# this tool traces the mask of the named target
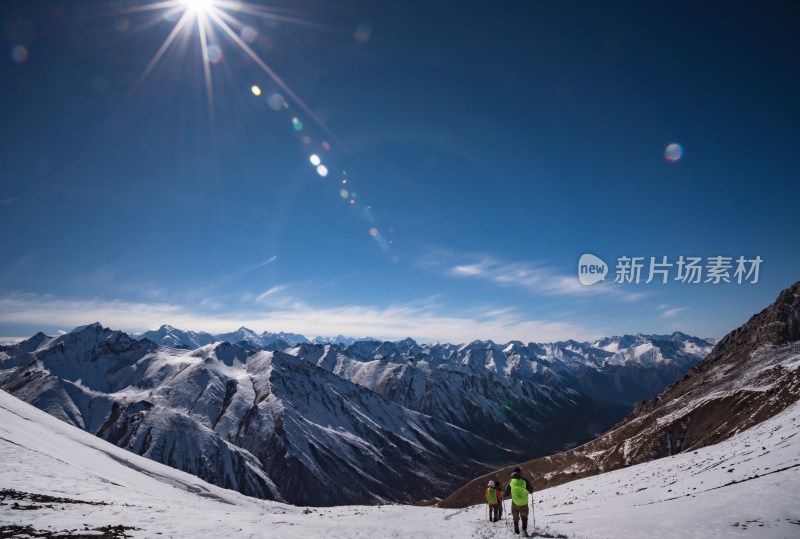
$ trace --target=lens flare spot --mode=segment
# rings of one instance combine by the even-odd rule
[[[364,44],[370,39],[371,35],[372,29],[370,25],[366,23],[362,23],[357,26],[354,36],[355,41],[360,45]]]
[[[316,166],[320,165],[321,161],[321,159],[316,154],[312,154],[309,158],[309,162],[310,161],[312,165]]]
[[[346,178],[345,180],[344,178],[342,181],[342,184],[346,184],[347,182]]]
[[[286,103],[282,95],[276,93],[272,93],[268,98],[268,103],[271,108],[276,111],[281,109],[285,107]],[[295,118],[293,122],[297,119]]]
[[[115,20],[114,25],[114,29],[118,32],[122,33],[127,32],[130,28],[130,21],[125,18],[120,18]]]
[[[379,236],[378,235],[378,230],[375,228],[371,228],[369,231],[370,235],[373,237]]]
[[[345,189],[341,189],[339,193],[341,197],[345,199],[348,198],[349,194],[349,192]]]
[[[244,26],[240,33],[240,38],[247,43],[254,43],[258,36],[258,32],[253,28],[249,26]]]
[[[260,96],[262,92],[261,91],[260,87],[256,85],[253,85],[251,88],[252,93],[256,96]]]
[[[303,129],[303,125],[301,121],[296,117],[293,117],[292,120],[293,128],[297,131],[299,131]]]
[[[683,153],[683,149],[681,145],[676,143],[673,143],[668,145],[665,151],[665,158],[670,161],[674,162],[678,160],[682,157]]]
[[[210,62],[215,64],[220,62],[222,58],[222,51],[218,45],[209,45],[206,49],[205,58]]]
[[[350,202],[350,204],[355,204],[355,200],[351,199]]]
[[[328,174],[328,170],[326,166],[324,165],[318,165],[316,169],[318,174],[322,177],[326,177]]]
[[[322,144],[323,148],[326,150],[330,150],[331,146],[330,145],[327,141],[323,141]]]
[[[302,140],[304,144],[308,145],[311,144],[312,141],[310,137],[308,136],[304,136]]]
[[[10,55],[13,61],[21,64],[26,62],[29,56],[28,50],[25,46],[21,45],[14,45],[10,51]]]

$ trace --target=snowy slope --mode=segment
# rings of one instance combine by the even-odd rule
[[[644,537],[695,538],[730,537],[795,538],[800,536],[800,404],[796,403],[771,419],[717,445],[573,482],[537,493],[537,523],[570,537],[636,539]]]
[[[10,525],[31,526],[37,530],[59,531],[122,525],[139,529],[127,531],[129,537],[143,538],[162,537],[170,538],[249,537],[279,536],[284,538],[319,537],[397,537],[399,533],[407,537],[442,536],[457,530],[470,533],[470,522],[449,522],[442,510],[415,508],[406,506],[346,507],[327,509],[308,509],[254,499],[205,483],[197,478],[130,453],[64,423],[0,391],[0,488],[83,501],[103,502],[108,505],[92,505],[53,502],[33,503],[28,499],[18,500],[20,507],[39,506],[39,510],[17,510],[9,498],[0,504],[0,534],[4,537],[26,537],[30,535],[4,535],[2,529]],[[335,489],[335,485],[313,484],[308,487]]]
[[[35,530],[79,530],[121,525],[138,529],[125,531],[129,537],[201,538],[216,537],[354,538],[439,537],[487,538],[508,536],[507,522],[488,524],[482,504],[458,511],[406,506],[354,506],[308,509],[254,499],[205,483],[192,476],[131,454],[66,424],[0,391],[0,488],[75,500],[103,502],[108,505],[89,505],[49,501],[36,503],[24,498],[17,502],[21,507],[38,506],[39,510],[17,510],[9,498],[0,504],[0,528],[31,525]],[[535,516],[537,531],[545,537],[678,539],[720,537],[795,538],[800,530],[800,509],[796,502],[800,479],[800,404],[795,404],[773,418],[718,445],[578,481],[536,493]]]

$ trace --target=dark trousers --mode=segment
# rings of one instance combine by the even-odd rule
[[[501,511],[502,509],[500,503],[493,505],[489,504],[489,509],[490,521],[495,522],[500,520],[501,516]]]

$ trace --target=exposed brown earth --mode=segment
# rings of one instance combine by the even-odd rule
[[[537,491],[579,479],[718,443],[775,415],[800,399],[800,281],[782,292],[773,304],[754,316],[745,324],[720,340],[708,356],[681,379],[653,399],[639,403],[630,415],[610,430],[588,444],[556,455],[540,458],[521,464],[523,476],[531,479]],[[510,477],[513,466],[475,479],[439,503],[440,507],[459,508],[482,502],[483,490],[490,479],[506,484]]]
[[[132,537],[126,532],[137,528],[121,525],[110,525],[91,528],[87,526],[81,529],[63,530],[38,530],[29,525],[0,525],[0,539],[11,538],[27,539],[32,538],[108,539],[122,539]],[[110,505],[104,502],[89,501],[24,492],[11,489],[1,489],[0,494],[0,505],[9,505],[12,510],[26,511],[45,510],[57,510],[59,505],[68,504],[103,505]]]
[[[0,528],[0,538],[28,539],[33,538],[56,539],[62,538],[79,539],[123,539],[132,537],[126,533],[126,530],[134,530],[134,528],[121,525],[115,526],[103,526],[96,528],[85,528],[81,530],[63,530],[59,531],[45,530],[37,530],[31,526],[7,525],[2,525]]]

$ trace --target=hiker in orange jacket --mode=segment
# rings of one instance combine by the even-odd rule
[[[490,481],[485,492],[485,499],[489,507],[489,518],[491,522],[496,522],[500,520],[502,508],[502,492],[497,486],[494,481]]]

